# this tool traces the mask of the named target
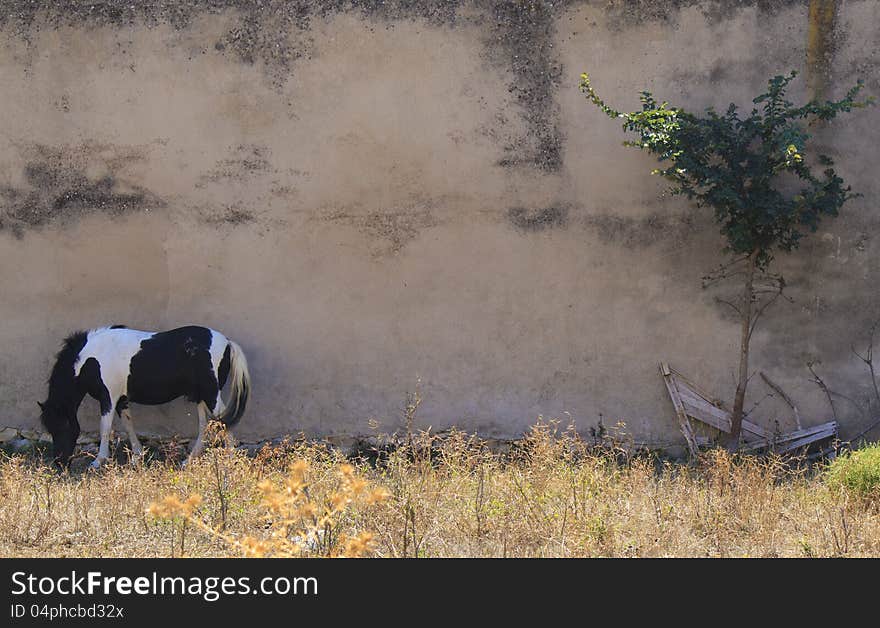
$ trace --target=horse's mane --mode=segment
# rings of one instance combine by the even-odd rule
[[[56,355],[56,360],[48,379],[49,391],[47,405],[52,408],[62,408],[75,399],[76,389],[74,375],[74,365],[87,340],[88,331],[78,331],[67,337],[63,342],[62,347]],[[43,412],[41,418],[44,425],[48,428],[51,426],[46,425],[47,413]]]

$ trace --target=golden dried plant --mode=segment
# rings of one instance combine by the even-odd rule
[[[309,484],[309,463],[299,458],[290,465],[287,475],[277,484],[267,479],[258,482],[257,487],[265,513],[265,524],[269,534],[264,539],[246,535],[238,538],[206,523],[197,511],[203,497],[195,493],[184,500],[172,495],[152,503],[146,511],[155,519],[168,520],[180,519],[239,549],[245,557],[290,557],[311,556],[340,557],[363,557],[369,555],[374,535],[370,531],[344,532],[347,507],[356,502],[368,506],[380,504],[391,496],[384,487],[374,487],[349,464],[340,464],[335,468],[338,479],[337,487],[322,500],[312,497]]]

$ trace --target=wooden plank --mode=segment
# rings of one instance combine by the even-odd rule
[[[819,432],[790,442],[777,449],[781,453],[789,451],[808,445],[813,442],[822,440],[836,436],[836,429],[829,429],[825,431]]]
[[[683,434],[692,457],[696,457],[698,449],[694,433],[683,407],[679,393],[667,364],[661,362],[660,367],[660,371],[676,412],[677,417]]]
[[[679,384],[683,383],[685,385],[697,395],[707,400],[712,404],[723,409],[721,402],[715,398],[712,394],[705,390],[682,374],[674,369],[670,369]]]
[[[767,440],[771,440],[773,436],[771,432],[751,422],[744,418],[741,425],[742,429],[760,437],[761,438]]]
[[[836,422],[832,421],[827,423],[782,435],[778,437],[775,441],[749,443],[740,449],[743,451],[752,451],[767,447],[774,447],[776,451],[783,453],[823,439],[834,437],[838,431],[838,426]]]
[[[729,433],[730,429],[730,424],[729,420],[725,420],[718,417],[714,413],[706,411],[704,407],[683,400],[683,404],[686,414],[691,417],[709,425],[721,431]]]
[[[709,401],[702,397],[697,396],[693,391],[689,390],[676,380],[677,387],[681,394],[682,401],[686,407],[690,406],[704,414],[712,416],[715,420],[725,425],[724,431],[729,431],[730,421],[730,414],[726,411],[714,405]]]
[[[671,376],[664,376],[664,381],[666,385],[675,409],[678,420],[689,450],[692,457],[697,457],[698,447],[694,433],[683,407],[681,401],[677,388],[675,386],[674,381]]]
[[[689,384],[682,382],[675,376],[676,383],[681,394],[682,400],[689,415],[694,418],[726,432],[730,432],[730,413],[714,404],[700,392],[691,388]],[[743,418],[742,429],[766,440],[772,438],[772,433],[762,427]]]
[[[763,428],[745,420],[743,422],[743,429],[752,433],[758,436],[763,440],[777,443],[777,444],[800,438],[809,436],[815,433],[825,431],[830,428],[837,430],[837,423],[833,421],[808,428],[805,428],[782,434],[776,435]]]
[[[718,404],[711,396],[666,363],[660,362],[660,371],[676,412],[677,418],[691,454],[696,455],[699,443],[688,417],[692,418],[716,429],[730,433],[730,413]],[[781,452],[789,451],[838,434],[838,424],[833,421],[779,435],[744,418],[742,425],[744,441],[741,451],[749,451],[772,447]],[[746,438],[750,435],[758,439]]]
[[[805,437],[807,437],[820,432],[824,432],[830,429],[836,432],[838,428],[836,420],[819,425],[790,432],[783,434],[776,438],[776,442],[780,443]]]

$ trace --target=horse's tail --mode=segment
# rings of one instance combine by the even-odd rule
[[[251,382],[246,358],[240,346],[233,341],[228,340],[231,362],[229,376],[230,384],[230,397],[225,409],[217,419],[229,428],[236,425],[245,411],[250,392]]]

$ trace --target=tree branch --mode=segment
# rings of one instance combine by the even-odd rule
[[[878,387],[878,383],[873,361],[873,351],[875,334],[880,323],[880,318],[872,324],[869,334],[868,346],[864,356],[854,349],[855,346],[851,345],[851,350],[853,354],[866,364],[869,370],[877,404],[880,408],[880,387]]]
[[[783,400],[789,405],[793,412],[797,428],[801,430],[802,426],[798,409],[790,397],[784,392],[780,386],[773,381],[761,370],[760,375],[766,384],[773,390],[778,393]]]
[[[816,383],[825,394],[831,409],[833,419],[839,423],[836,411],[834,405],[831,393],[824,381],[819,376],[814,370],[812,362],[808,362],[807,367],[814,378],[814,383]]]
[[[748,333],[749,341],[757,325],[759,318],[764,314],[765,310],[777,300],[782,294],[784,287],[784,282],[780,282],[775,293],[762,305],[758,309],[754,315]]]
[[[716,302],[726,305],[733,309],[739,317],[742,317],[742,313],[739,307],[729,301],[716,297]]]

